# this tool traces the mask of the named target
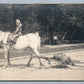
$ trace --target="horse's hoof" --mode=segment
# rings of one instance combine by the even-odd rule
[[[40,66],[44,66],[41,62]]]
[[[50,65],[51,63],[49,60],[48,64]]]
[[[3,68],[9,67],[9,65],[4,65]]]
[[[39,69],[43,69],[45,67],[43,66],[39,66]]]
[[[3,68],[6,68],[4,64]]]
[[[30,67],[30,64],[25,65],[28,67]]]

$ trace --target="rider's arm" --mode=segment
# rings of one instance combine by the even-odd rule
[[[18,25],[18,26],[15,31],[14,34],[18,34],[16,33],[21,32],[22,28],[21,30],[22,24]]]

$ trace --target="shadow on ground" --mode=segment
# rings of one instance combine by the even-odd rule
[[[30,66],[28,66],[25,64],[12,64],[8,67],[5,68],[9,68],[13,69],[11,68],[24,69],[29,69],[27,68],[32,69],[32,68],[35,69],[73,69],[74,70],[76,68],[82,70],[83,70],[84,66],[83,67],[84,62],[79,61],[75,60],[73,61],[74,63],[73,67],[72,65],[70,65],[64,64],[66,65],[62,64],[53,64],[55,65],[51,64],[47,66],[45,65],[41,67],[40,65],[34,64],[31,63]],[[3,64],[2,65],[1,63],[0,68],[3,68]]]

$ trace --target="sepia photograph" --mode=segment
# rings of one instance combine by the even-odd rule
[[[84,81],[84,4],[0,4],[0,81]]]

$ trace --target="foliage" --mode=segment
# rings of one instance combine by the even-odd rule
[[[50,42],[48,43],[53,43],[53,35],[56,35],[58,38],[58,40],[62,40],[66,39],[71,41],[75,40],[79,40],[84,39],[84,6],[83,4],[79,5],[73,4],[75,5],[69,4],[60,4],[56,5],[52,4],[54,5],[40,4],[42,5],[38,4],[33,4],[29,5],[23,4],[24,5],[18,4],[20,5],[14,4],[7,4],[3,5],[0,5],[0,30],[5,31],[9,31],[13,32],[15,29],[16,28],[15,21],[17,18],[20,19],[23,25],[22,28],[23,28],[22,33],[24,34],[32,32],[39,31],[40,35],[42,38],[42,42],[46,42],[46,40]]]

